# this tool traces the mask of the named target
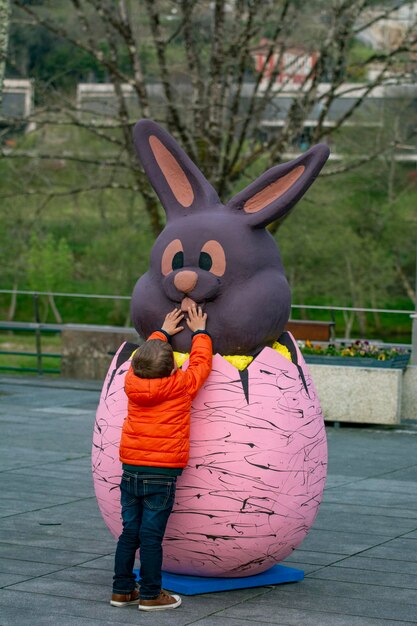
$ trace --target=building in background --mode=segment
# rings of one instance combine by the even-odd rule
[[[256,72],[261,73],[264,69],[261,87],[267,86],[274,74],[276,86],[290,89],[296,86],[303,85],[307,80],[313,76],[314,70],[319,54],[315,51],[311,51],[299,45],[287,47],[281,51],[273,54],[268,58],[268,50],[270,43],[267,39],[262,39],[253,54]]]
[[[2,104],[0,111],[0,117],[4,119],[24,119],[29,117],[33,110],[33,95],[34,97],[33,81],[29,79],[4,79]]]

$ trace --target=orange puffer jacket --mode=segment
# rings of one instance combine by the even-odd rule
[[[188,369],[184,371],[178,370],[170,376],[162,378],[145,379],[135,376],[131,366],[125,378],[125,391],[128,397],[128,414],[123,426],[120,447],[120,460],[127,465],[179,468],[186,467],[189,456],[190,419],[191,403],[210,373],[212,360],[212,343],[208,334],[198,333],[193,336]],[[162,332],[156,331],[148,339],[168,340]]]

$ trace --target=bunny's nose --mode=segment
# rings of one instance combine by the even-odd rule
[[[193,290],[197,283],[198,277],[197,273],[193,271],[185,270],[176,274],[174,281],[175,287],[180,291],[184,293],[188,293]]]

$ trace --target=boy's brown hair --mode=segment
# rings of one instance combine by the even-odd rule
[[[153,339],[147,341],[138,348],[133,356],[131,365],[135,375],[141,378],[162,378],[170,376],[174,366],[173,350],[170,344],[158,339]]]

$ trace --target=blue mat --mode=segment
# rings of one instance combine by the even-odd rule
[[[162,572],[162,584],[165,589],[185,595],[192,595],[254,587],[279,584],[299,581],[304,579],[304,571],[280,565],[276,565],[263,573],[251,576],[235,578],[222,578],[191,576],[181,575]],[[138,580],[140,581],[139,570],[133,570]]]

